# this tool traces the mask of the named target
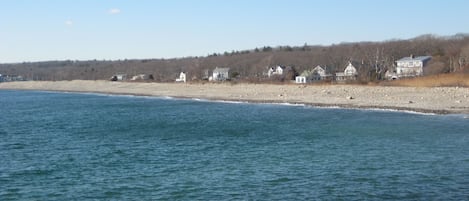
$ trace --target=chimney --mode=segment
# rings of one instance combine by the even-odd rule
[[[412,53],[410,56],[411,59],[414,59],[415,57]]]

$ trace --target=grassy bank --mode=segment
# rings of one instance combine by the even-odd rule
[[[398,80],[388,81],[382,82],[382,85],[389,86],[395,86],[418,87],[469,87],[469,73],[454,73],[452,74],[445,74],[433,75],[429,76]]]

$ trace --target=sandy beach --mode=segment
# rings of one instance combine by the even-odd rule
[[[469,114],[469,88],[453,87],[394,87],[350,85],[304,85],[244,84],[218,83],[143,83],[75,80],[73,81],[33,81],[0,83],[0,90],[34,90],[80,92],[87,92],[157,96],[164,96],[184,98],[196,98],[214,100],[220,100],[252,102],[305,104],[316,106],[335,106],[347,108],[371,108],[405,110],[428,113],[447,114]]]

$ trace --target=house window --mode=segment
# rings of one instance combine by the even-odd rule
[[[408,62],[408,67],[413,67],[414,66],[414,62]]]

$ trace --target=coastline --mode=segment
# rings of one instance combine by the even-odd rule
[[[157,83],[123,82],[72,80],[74,81],[38,81],[8,82],[0,83],[0,90],[33,90],[90,93],[119,94],[126,95],[169,97],[189,99],[203,99],[215,101],[231,101],[251,103],[277,103],[300,104],[317,107],[331,107],[365,109],[386,109],[402,111],[412,111],[422,113],[447,114],[469,114],[469,88],[451,87],[401,87],[379,86],[347,85],[299,85],[287,84],[283,85],[267,84],[250,84],[242,83],[238,84],[226,83]]]

